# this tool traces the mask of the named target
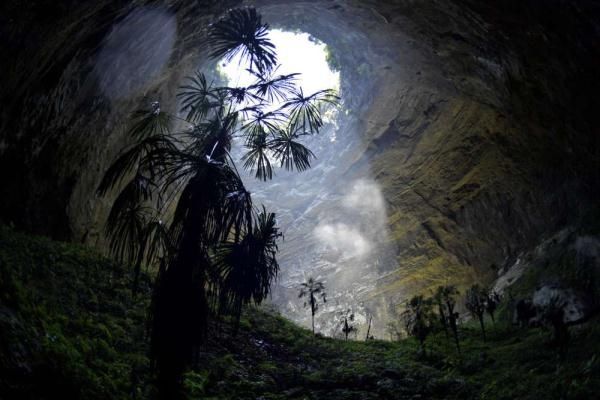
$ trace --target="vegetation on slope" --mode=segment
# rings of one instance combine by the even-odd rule
[[[600,385],[600,344],[596,339],[600,333],[598,320],[571,329],[571,344],[565,361],[560,362],[556,352],[547,346],[551,334],[542,329],[519,330],[506,322],[506,316],[494,326],[488,321],[488,340],[483,343],[477,322],[460,326],[462,358],[458,356],[452,340],[439,333],[429,336],[422,353],[416,340],[386,341],[346,341],[312,336],[311,332],[263,309],[249,308],[244,313],[237,336],[233,336],[230,321],[212,326],[209,341],[201,350],[195,368],[186,374],[185,385],[189,399],[539,399],[592,399]],[[18,234],[6,228],[0,228],[0,398],[38,399],[71,398],[100,399],[151,398],[153,394],[144,327],[149,292],[147,279],[143,279],[142,292],[135,302],[130,296],[131,275],[122,267],[81,247]]]
[[[82,247],[19,234],[0,225],[0,399],[120,399],[131,398],[132,393],[144,392],[141,382],[148,372],[147,344],[144,336],[146,313],[148,305],[148,280],[142,280],[142,293],[137,300],[131,297],[131,275],[122,267]]]

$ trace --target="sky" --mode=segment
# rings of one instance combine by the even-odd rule
[[[277,74],[301,73],[297,80],[298,86],[302,87],[305,94],[311,94],[319,90],[331,88],[338,89],[339,85],[339,72],[331,71],[326,61],[326,45],[320,41],[316,42],[309,40],[310,35],[306,33],[295,33],[272,29],[269,33],[269,37],[276,48],[277,59],[280,65]],[[238,55],[228,63],[222,63],[219,68],[228,77],[230,85],[239,86],[248,86],[254,82],[255,78],[245,70],[246,64],[240,65],[240,56]]]

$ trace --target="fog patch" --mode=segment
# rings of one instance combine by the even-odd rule
[[[140,7],[130,13],[121,21],[115,24],[104,39],[96,60],[94,71],[99,87],[103,94],[113,100],[124,98],[143,88],[149,82],[159,74],[167,64],[172,54],[177,36],[177,21],[173,14],[164,9],[147,7]]]
[[[386,215],[384,199],[379,185],[374,181],[360,178],[352,183],[349,190],[343,196],[340,202],[343,207],[332,210],[330,214],[325,216],[326,220],[319,223],[312,233],[329,254],[329,260],[335,262],[346,261],[351,258],[363,258],[372,256],[372,252],[377,250],[377,242],[385,236],[385,228]]]
[[[373,213],[378,214],[382,212],[385,212],[383,195],[379,186],[376,182],[365,179],[361,179],[354,182],[351,190],[343,199],[343,206],[361,214],[368,214]]]
[[[336,223],[334,224],[324,224],[317,227],[314,232],[317,239],[325,244],[328,248],[334,252],[337,257],[361,257],[367,255],[371,249],[371,245],[367,239],[363,236],[359,230],[344,223]]]

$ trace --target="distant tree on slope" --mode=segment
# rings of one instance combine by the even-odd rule
[[[433,330],[433,326],[434,316],[432,312],[432,303],[431,299],[426,299],[422,296],[415,296],[410,299],[405,310],[402,315],[407,328],[407,334],[416,338],[419,342],[421,351],[424,351],[425,347],[425,340]]]
[[[312,329],[313,335],[315,334],[314,317],[319,308],[319,300],[326,304],[326,297],[325,286],[321,281],[317,281],[311,277],[305,282],[303,284],[302,282],[299,293],[299,298],[305,298],[304,307],[310,306],[312,325]]]
[[[486,336],[484,322],[484,315],[486,311],[486,304],[487,294],[479,285],[475,284],[471,288],[467,290],[465,300],[465,306],[472,316],[477,318],[479,321],[484,342],[486,340]]]

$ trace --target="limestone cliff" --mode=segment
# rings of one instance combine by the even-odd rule
[[[345,195],[344,184],[366,178],[380,186],[385,205],[385,238],[376,243],[385,260],[370,264],[370,284],[358,300],[371,303],[381,313],[413,293],[450,281],[463,287],[473,281],[490,282],[497,270],[512,265],[520,254],[565,227],[575,227],[596,214],[600,173],[600,136],[595,119],[599,104],[600,8],[595,1],[401,1],[301,1],[267,0],[252,2],[273,26],[307,31],[328,44],[338,59],[342,76],[342,94],[348,115],[341,123],[340,141],[348,147],[325,150],[312,177],[331,184],[332,196],[312,196],[300,214],[320,218],[328,214]],[[203,55],[203,28],[229,7],[243,4],[237,1],[38,1],[29,2],[7,1],[2,4],[0,64],[3,74],[0,89],[0,176],[2,183],[0,218],[23,229],[102,247],[102,227],[110,200],[97,198],[94,191],[105,169],[127,142],[122,129],[127,114],[144,102],[157,99],[164,107],[174,107],[176,90],[184,77],[199,66],[210,67]],[[289,261],[319,245],[314,238],[283,251]],[[334,280],[341,272],[316,271]],[[335,175],[322,175],[332,167]]]

